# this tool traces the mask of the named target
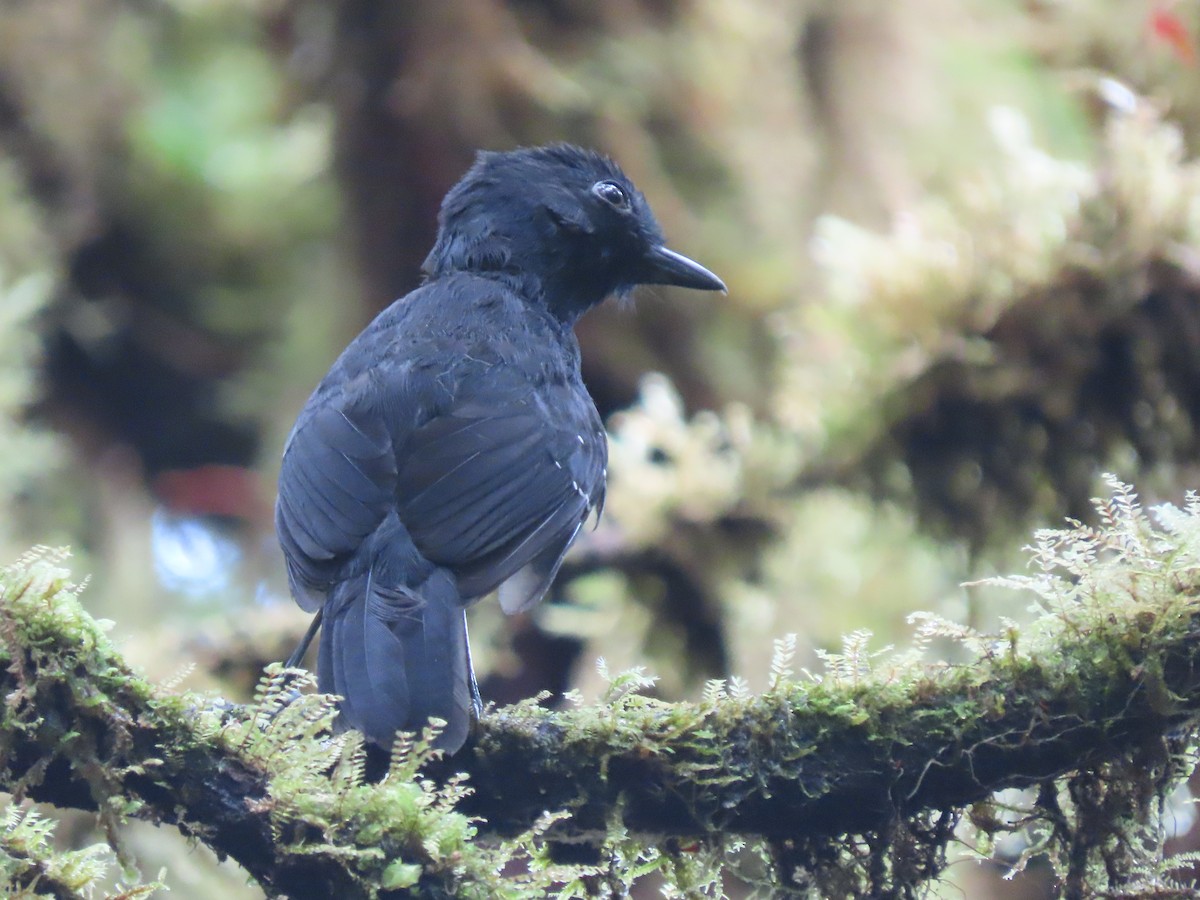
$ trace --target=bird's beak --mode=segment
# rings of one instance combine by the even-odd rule
[[[663,246],[655,246],[647,254],[644,261],[645,267],[638,281],[644,284],[662,284],[702,290],[713,290],[726,292],[726,286],[720,278],[696,262]]]

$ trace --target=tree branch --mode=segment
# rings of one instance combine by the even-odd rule
[[[1039,535],[1044,575],[1011,583],[1035,589],[1053,612],[1025,630],[987,637],[935,620],[925,634],[957,635],[977,656],[970,665],[930,667],[899,658],[886,673],[872,674],[866,646],[852,645],[821,682],[799,681],[786,674],[787,648],[777,650],[775,686],[759,697],[711,687],[701,703],[666,703],[640,695],[637,675],[617,676],[601,703],[560,713],[527,702],[485,715],[473,747],[451,761],[438,763],[419,745],[398,750],[383,784],[362,785],[363,753],[355,738],[330,736],[332,704],[320,695],[300,695],[283,675],[273,675],[258,703],[243,707],[161,693],[130,671],[94,621],[82,611],[64,573],[45,562],[13,566],[0,576],[0,655],[6,664],[0,683],[7,699],[0,728],[4,788],[42,801],[171,823],[241,863],[269,893],[293,896],[375,896],[380,886],[432,896],[484,887],[515,850],[499,839],[522,834],[525,854],[541,839],[611,848],[614,831],[668,844],[674,837],[718,843],[724,835],[756,836],[788,852],[787,870],[816,866],[851,835],[862,835],[876,853],[886,853],[897,823],[924,823],[943,848],[959,810],[1005,787],[1051,784],[1061,776],[1123,766],[1120,778],[1148,797],[1163,789],[1167,761],[1200,717],[1200,584],[1190,560],[1200,557],[1200,505],[1163,520],[1170,526],[1156,532],[1128,496],[1106,506],[1108,528]],[[447,775],[461,770],[469,775],[470,797]],[[548,823],[546,811],[570,813]]]
[[[595,710],[546,716],[499,712],[488,719],[480,744],[462,761],[475,790],[463,810],[486,819],[490,829],[510,833],[526,828],[543,809],[571,808],[574,814],[559,830],[579,837],[600,831],[618,807],[629,830],[648,834],[689,835],[723,832],[779,839],[818,839],[883,830],[897,817],[964,806],[1005,788],[1035,784],[1073,770],[1090,768],[1163,739],[1200,716],[1200,624],[1199,620],[1163,639],[1143,643],[1138,632],[1107,636],[1119,640],[1098,656],[1096,634],[1061,646],[1061,655],[1044,663],[995,657],[897,686],[794,686],[743,702],[727,701],[706,711],[633,697],[607,729]]]

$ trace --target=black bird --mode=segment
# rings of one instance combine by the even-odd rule
[[[450,753],[461,747],[480,708],[466,634],[465,607],[497,588],[503,610],[511,615],[540,601],[584,521],[603,504],[607,450],[605,429],[580,376],[580,349],[571,328],[581,315],[611,294],[626,295],[638,284],[667,284],[706,290],[725,290],[718,276],[664,246],[662,233],[645,199],[615,163],[603,156],[565,144],[499,153],[484,152],[442,202],[436,243],[424,263],[424,284],[386,309],[349,345],[310,397],[285,444],[275,521],[295,600],[318,617],[292,661],[297,661],[322,622],[318,667],[320,690],[341,695],[341,719],[374,743],[389,749],[397,729],[417,730],[432,716],[447,721],[438,743]]]

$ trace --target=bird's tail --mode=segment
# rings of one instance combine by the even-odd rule
[[[364,733],[368,740],[389,750],[398,730],[420,731],[432,716],[447,722],[435,745],[451,753],[463,746],[470,728],[473,703],[465,618],[452,577],[443,570],[436,570],[419,588],[398,590],[379,583],[369,573],[346,580],[333,588],[326,602],[319,653],[318,670],[320,690],[342,696],[341,722]]]

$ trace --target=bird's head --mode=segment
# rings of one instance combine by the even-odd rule
[[[508,281],[529,299],[546,303],[557,317],[569,323],[611,294],[625,294],[640,284],[667,284],[703,290],[726,290],[722,281],[703,266],[667,248],[659,226],[645,198],[613,161],[599,154],[564,144],[505,152],[484,152],[442,202],[437,240],[423,267],[429,279],[460,271],[491,273]]]

